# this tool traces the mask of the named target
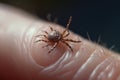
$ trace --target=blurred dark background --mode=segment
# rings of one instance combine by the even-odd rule
[[[56,17],[58,20],[58,24],[65,26],[70,15],[71,16],[73,17],[72,22],[69,29],[76,33],[81,35],[86,38],[89,38],[87,37],[87,33],[88,33],[92,41],[97,42],[100,36],[101,38],[99,43],[109,48],[110,48],[115,45],[112,49],[118,52],[120,52],[120,2],[116,0],[0,0],[1,3],[9,4],[10,5],[23,9],[32,14],[36,15],[41,18],[45,20],[48,20],[47,15],[51,15],[52,22]]]

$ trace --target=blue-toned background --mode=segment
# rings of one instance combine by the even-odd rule
[[[97,41],[99,37],[101,37],[100,44],[101,44],[109,48],[114,45],[116,46],[112,49],[120,52],[120,2],[116,0],[62,0],[48,0],[50,1],[44,0],[1,0],[2,3],[4,3],[18,7],[23,9],[46,20],[47,20],[46,16],[50,13],[52,15],[51,18],[53,21],[56,16],[58,20],[58,24],[65,26],[69,17],[69,16],[73,16],[72,22],[70,26],[70,30],[74,31],[74,32],[79,34],[86,38],[87,38],[87,31],[90,36],[91,40],[98,42]]]

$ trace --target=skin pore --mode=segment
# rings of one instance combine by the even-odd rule
[[[70,31],[70,35],[66,38],[71,38],[76,40],[80,40],[81,42],[77,44],[71,43],[69,43],[72,47],[74,51],[75,52],[71,52],[68,47],[61,43],[57,46],[53,52],[49,54],[47,53],[49,49],[50,49],[52,45],[46,48],[41,47],[47,44],[42,42],[38,43],[33,43],[41,37],[36,38],[35,36],[44,33],[41,31],[46,31],[50,32],[49,26],[51,26],[55,29],[61,32],[65,29],[59,25],[41,20],[36,17],[32,16],[31,15],[26,13],[21,10],[16,9],[12,7],[0,4],[0,67],[0,80],[120,80],[120,68],[119,70],[120,64],[120,55],[99,45],[92,42],[83,38],[80,36]]]

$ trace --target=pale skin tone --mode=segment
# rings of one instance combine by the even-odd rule
[[[48,53],[49,47],[50,49],[53,45],[50,46],[46,48],[41,48],[47,44],[42,42],[38,43],[34,43],[36,39],[37,40],[39,40],[35,36],[41,33],[42,35],[43,31],[51,32],[50,31],[49,26],[52,26],[52,28],[57,30],[61,32],[65,30],[59,25],[51,23],[44,21],[41,20],[28,14],[17,9],[7,7],[7,6],[0,5],[0,76],[0,80],[120,80],[120,55],[112,51],[107,49],[81,37],[81,36],[77,35],[74,33],[70,32],[70,34],[68,37],[76,40],[80,40],[81,42],[76,44],[72,43],[68,44],[72,46],[73,52],[65,45],[61,43],[57,45],[57,46],[49,55]]]

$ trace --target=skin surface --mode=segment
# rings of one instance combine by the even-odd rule
[[[41,48],[47,44],[42,42],[40,43],[35,43],[35,40],[37,40],[41,37],[37,38],[35,37],[36,35],[44,33],[41,31],[46,31],[50,32],[49,26],[51,26],[55,29],[61,32],[65,29],[60,26],[60,25],[55,24],[44,21],[30,15],[22,11],[9,6],[4,5],[0,4],[0,80],[120,80],[120,57],[118,54],[107,49],[83,38],[82,37],[71,32],[70,31],[70,36],[67,37],[70,38],[77,40],[81,40],[83,42],[77,44],[73,43],[69,43],[72,47],[74,51],[75,52],[71,52],[68,47],[61,43],[57,46],[53,52],[49,54],[47,53],[49,49],[52,45],[51,46],[46,48]]]

